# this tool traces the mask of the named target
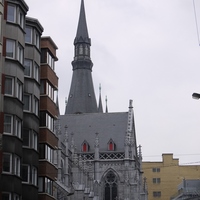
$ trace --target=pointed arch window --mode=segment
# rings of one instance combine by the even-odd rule
[[[88,152],[90,148],[90,147],[87,141],[84,141],[82,144],[82,152]]]
[[[118,188],[117,183],[117,178],[113,172],[111,171],[109,171],[106,176],[105,179],[104,194],[104,199],[107,200],[113,200],[117,199]]]
[[[108,146],[108,150],[111,151],[115,151],[116,147],[116,145],[112,139],[110,139],[107,146]]]

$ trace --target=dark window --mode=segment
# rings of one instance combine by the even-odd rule
[[[153,197],[161,197],[161,192],[159,191],[154,191],[153,193]]]
[[[160,178],[153,178],[153,183],[157,184],[160,183]]]
[[[30,147],[30,131],[28,129],[24,129],[23,132],[23,146],[27,146]]]
[[[2,200],[10,200],[11,198],[11,194],[9,193],[3,193],[2,196]]]
[[[46,113],[44,112],[40,112],[40,126],[46,126]]]
[[[39,159],[45,159],[45,145],[43,144],[39,144]]]
[[[117,185],[117,179],[115,175],[111,170],[110,173],[109,171],[105,179],[105,195],[104,193],[105,200],[116,200],[117,198],[117,192],[118,194]]]
[[[152,171],[155,172],[160,172],[160,168],[152,168]]]
[[[6,172],[11,172],[11,155],[9,154],[4,154],[3,157],[3,171]]]
[[[29,173],[30,175],[29,166],[27,165],[23,165],[22,168],[22,181],[25,182],[29,182]]]
[[[46,65],[47,61],[47,49],[41,49],[41,63],[45,63]]]

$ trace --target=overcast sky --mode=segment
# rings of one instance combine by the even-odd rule
[[[142,144],[143,161],[161,161],[161,157],[162,153],[173,153],[175,158],[179,158],[180,164],[200,164],[200,101],[192,99],[192,92],[200,93],[200,48],[197,35],[197,30],[195,22],[195,16],[193,4],[193,0],[85,0],[85,6],[88,29],[92,43],[91,50],[91,57],[94,64],[92,75],[97,98],[99,93],[99,83],[102,87],[102,97],[105,110],[105,96],[107,95],[109,112],[121,112],[128,111],[129,99],[133,99],[137,140],[137,145]],[[56,4],[54,0],[25,0],[29,7],[28,16],[38,19],[44,28],[43,36],[51,36],[58,47],[57,55],[59,60],[56,64],[56,72],[59,78],[59,98],[60,110],[62,114],[64,113],[65,99],[68,95],[72,74],[72,69],[71,62],[73,58],[74,49],[73,42],[76,33],[80,8],[80,0],[56,0]],[[194,0],[196,7],[198,25],[200,28],[200,1]]]

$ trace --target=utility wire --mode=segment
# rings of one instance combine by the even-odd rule
[[[197,37],[199,45],[200,47],[200,40],[199,35],[199,31],[197,19],[196,11],[195,0],[193,0],[193,4],[194,10],[195,21],[197,33]]]

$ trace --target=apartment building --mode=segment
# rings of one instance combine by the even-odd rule
[[[57,61],[56,53],[57,47],[56,45],[50,37],[43,37],[41,40],[41,51],[40,82],[41,86],[40,95],[40,123],[39,146],[39,175],[38,179],[39,193],[39,200],[48,199],[54,199],[54,195],[56,198],[56,194],[54,194],[55,189],[53,184],[57,179],[58,168],[54,164],[54,152],[57,151],[58,145],[58,138],[55,133],[54,126],[55,121],[58,117],[58,111],[56,102],[57,96],[56,96],[58,88],[58,78],[55,72],[55,61]]]
[[[56,99],[58,88],[58,78],[55,72],[55,63],[58,59],[56,55],[57,46],[50,37],[42,37],[43,27],[37,19],[26,16],[29,8],[24,0],[5,0],[0,2],[0,22],[1,26],[0,35],[0,127],[0,199],[5,200],[21,200],[19,199],[32,200],[43,199],[48,200],[58,199],[58,189],[60,195],[67,195],[65,184],[58,181],[58,137],[54,129],[54,123],[58,116],[58,108],[56,103]]]
[[[178,185],[185,179],[199,179],[200,177],[200,165],[179,165],[179,159],[177,158],[173,158],[173,154],[162,154],[162,161],[160,162],[143,162],[142,165],[143,165],[144,177],[146,177],[147,184],[148,190],[148,199],[151,200],[160,199],[165,200],[169,200],[170,198],[178,193]]]

